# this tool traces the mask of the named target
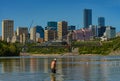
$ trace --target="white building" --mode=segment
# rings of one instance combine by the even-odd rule
[[[104,34],[105,37],[109,39],[112,38],[116,37],[116,28],[111,26],[107,26],[106,29],[106,30]]]

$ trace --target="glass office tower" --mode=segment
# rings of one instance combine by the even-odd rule
[[[103,17],[98,17],[98,26],[105,26],[105,18]]]
[[[84,15],[83,13],[84,17],[84,28],[89,28],[89,25],[92,25],[92,10],[90,9],[84,9]]]

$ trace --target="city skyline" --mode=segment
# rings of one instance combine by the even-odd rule
[[[68,22],[68,25],[75,25],[77,29],[83,27],[83,11],[85,8],[88,9],[92,9],[92,24],[94,25],[98,25],[98,17],[104,17],[105,19],[105,23],[106,27],[107,25],[111,26],[116,27],[117,32],[120,31],[119,26],[119,16],[120,12],[118,11],[120,7],[120,1],[118,0],[112,1],[114,0],[102,0],[98,1],[94,0],[28,0],[1,0],[0,3],[0,24],[2,24],[2,20],[7,19],[15,20],[14,21],[14,30],[16,30],[18,26],[25,27],[30,27],[30,26],[33,20],[33,22],[32,27],[36,25],[39,25],[43,27],[47,26],[47,22],[51,21],[55,21],[59,22],[60,21],[64,21],[64,20]],[[0,32],[2,28],[2,25],[0,25]],[[0,35],[2,34],[1,32]]]

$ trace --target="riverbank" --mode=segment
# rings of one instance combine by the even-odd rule
[[[24,53],[20,53],[20,56],[44,56],[51,57],[64,56],[97,56],[101,54],[80,54],[70,53],[58,54],[34,54]]]

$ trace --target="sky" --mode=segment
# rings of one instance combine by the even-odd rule
[[[116,27],[117,32],[120,31],[120,27],[119,29],[120,23],[120,0],[0,0],[0,32],[2,28],[2,20],[8,19],[13,20],[14,20],[14,30],[16,30],[18,26],[19,27],[26,27],[30,28],[31,24],[32,26],[39,25],[43,27],[47,26],[47,22],[50,21],[58,21],[56,22],[63,21],[67,21],[68,23],[68,25],[75,25],[77,28],[78,29],[83,27],[83,11],[85,8],[88,9],[92,9],[92,24],[94,25],[98,25],[98,17],[105,17],[105,25],[107,26],[111,26]],[[1,36],[1,31],[0,34]]]

